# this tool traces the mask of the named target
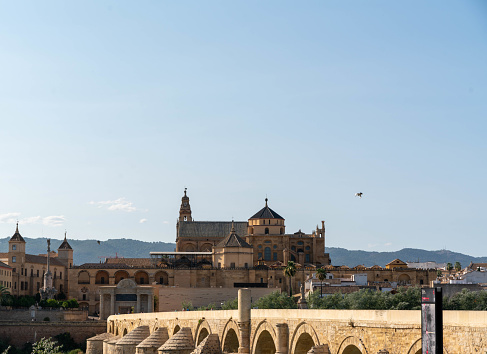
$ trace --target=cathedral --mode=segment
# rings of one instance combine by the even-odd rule
[[[243,263],[235,252],[235,262],[228,263],[240,267],[250,267],[258,265],[270,265],[278,262],[282,264],[292,261],[304,266],[321,266],[330,264],[330,257],[325,251],[325,228],[324,221],[321,222],[321,228],[317,227],[311,234],[304,233],[300,230],[294,233],[286,233],[285,219],[269,207],[267,197],[265,201],[265,206],[246,221],[225,222],[205,221],[194,221],[186,188],[181,203],[177,225],[176,252],[210,252],[216,248],[221,248],[221,242],[231,234],[241,238],[247,249],[252,249],[252,258]]]

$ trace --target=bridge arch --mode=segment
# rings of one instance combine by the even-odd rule
[[[211,328],[206,320],[207,319],[200,319],[197,327],[195,333],[194,341],[196,344],[197,347],[208,335],[212,333]]]
[[[421,354],[422,347],[421,338],[420,338],[414,342],[409,349],[410,350],[406,353],[409,354],[414,354],[418,353]]]
[[[340,345],[338,352],[338,354],[368,354],[368,352],[366,348],[361,339],[358,338],[353,336],[349,336],[344,339]]]
[[[408,354],[421,354],[422,352],[422,345],[421,338],[419,338],[412,344],[407,353]],[[448,354],[448,352],[446,348],[443,348],[443,352],[444,354]]]
[[[317,346],[321,344],[318,337],[316,332],[312,326],[305,322],[301,322],[296,328],[291,338],[290,345],[291,353],[300,354],[306,354],[313,346]]]
[[[265,320],[260,322],[256,329],[252,342],[252,346],[251,354],[275,354],[276,350],[277,337],[274,328]]]
[[[239,341],[239,330],[237,324],[234,320],[231,319],[227,321],[224,327],[221,343],[221,347],[223,352],[234,353],[238,352],[238,347],[240,346]]]

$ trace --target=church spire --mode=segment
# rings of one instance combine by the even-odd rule
[[[184,191],[184,195],[182,198],[181,204],[180,211],[179,221],[192,221],[191,208],[189,202],[189,198],[187,195],[187,188],[185,188]]]

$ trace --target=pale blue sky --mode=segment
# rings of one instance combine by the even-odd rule
[[[364,250],[396,250],[406,247],[433,249],[445,248],[484,257],[487,232],[485,190],[487,141],[487,3],[482,1],[119,1],[0,1],[0,236],[11,236],[18,218],[23,236],[62,238],[65,227],[70,237],[80,239],[134,238],[139,240],[174,242],[180,199],[186,185],[196,220],[245,220],[262,207],[267,193],[270,207],[286,218],[287,232],[310,231],[323,219],[327,222],[327,245]],[[353,196],[358,191],[365,193],[361,200]]]

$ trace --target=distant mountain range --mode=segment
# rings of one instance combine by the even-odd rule
[[[419,249],[406,248],[395,252],[376,252],[356,250],[348,250],[343,248],[327,247],[325,252],[330,253],[332,264],[337,266],[344,265],[351,267],[358,265],[372,266],[377,265],[383,266],[396,258],[406,261],[435,261],[439,263],[451,262],[453,264],[458,261],[465,267],[471,262],[487,262],[487,257],[475,257],[447,250],[430,251]],[[130,239],[111,239],[99,243],[95,240],[68,240],[74,251],[74,263],[78,265],[85,263],[96,263],[103,262],[105,258],[112,257],[141,258],[149,257],[149,252],[164,251],[174,251],[176,247],[175,243],[155,242],[148,242]],[[27,243],[26,250],[28,254],[46,254],[47,243],[45,238],[25,238]],[[9,237],[0,239],[0,252],[8,252],[8,243]],[[51,250],[57,250],[62,241],[51,239]]]

